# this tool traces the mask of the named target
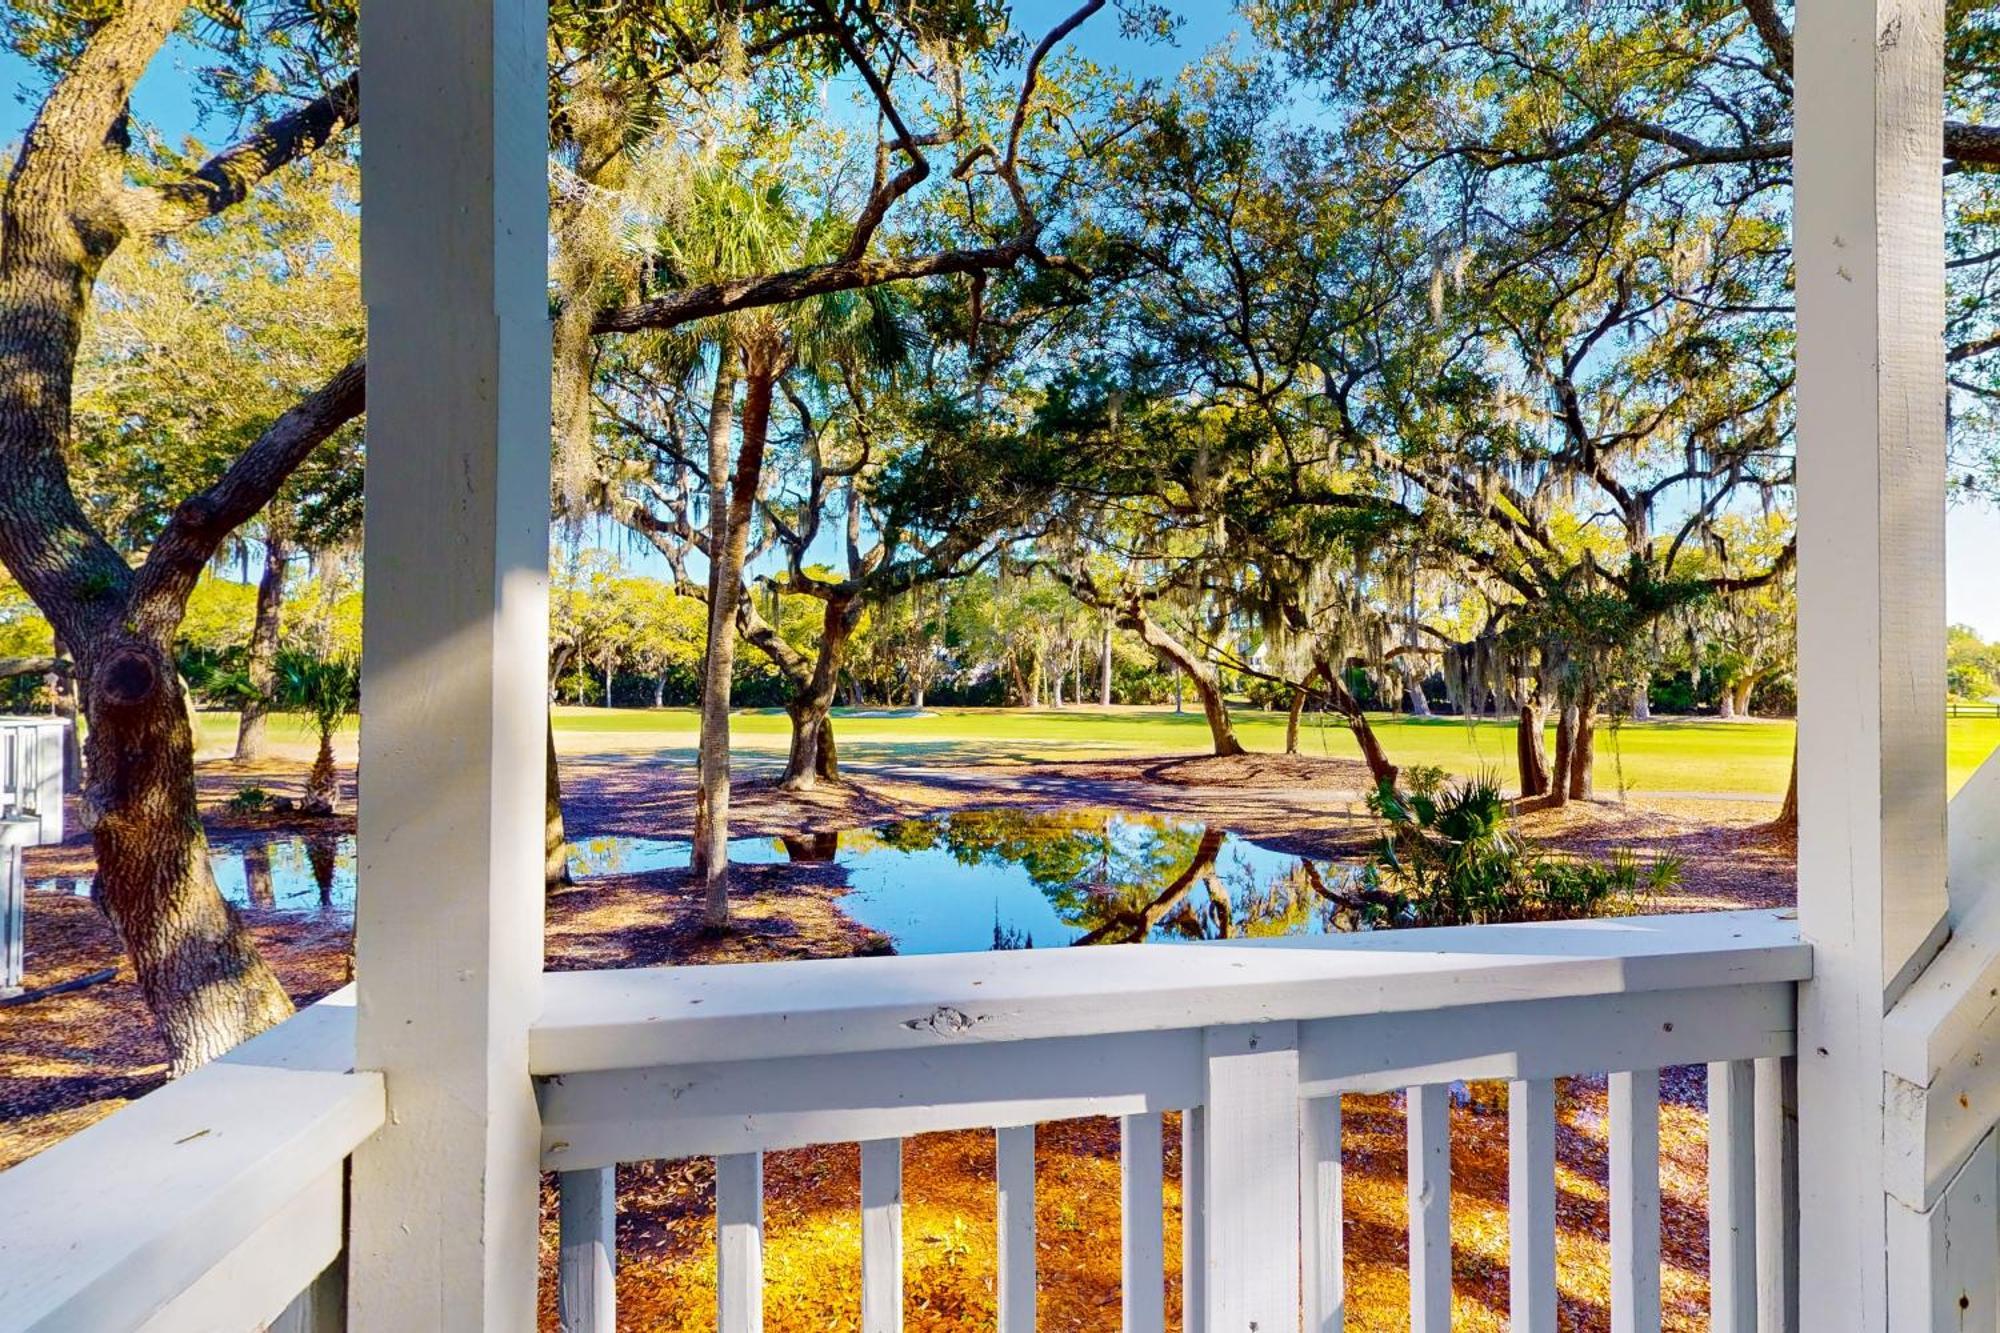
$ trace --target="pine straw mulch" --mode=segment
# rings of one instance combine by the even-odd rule
[[[109,927],[83,898],[30,895],[30,986],[115,965],[115,981],[0,1013],[0,1167],[22,1160],[152,1088],[164,1077],[164,1055]],[[681,871],[606,879],[549,899],[549,966],[575,968],[837,956],[882,950],[884,943],[840,913],[837,870],[793,865],[736,868],[738,930],[719,938],[700,931],[698,894]],[[1752,802],[1659,801],[1640,806],[1583,805],[1521,816],[1533,835],[1582,854],[1620,846],[1685,857],[1688,883],[1659,909],[1779,904],[1792,901],[1792,845],[1762,829],[1772,807]],[[912,1138],[905,1156],[906,1316],[912,1329],[991,1329],[995,1317],[992,1134],[969,1132]],[[1217,785],[1151,782],[1122,763],[1048,766],[1062,771],[993,793],[957,769],[940,785],[911,772],[871,781],[872,792],[825,794],[839,802],[885,800],[897,816],[972,805],[1049,804],[1049,792],[1093,794],[1095,804],[1191,813],[1318,855],[1351,850],[1365,830],[1284,782],[1215,797]],[[1117,1125],[1109,1120],[1045,1124],[1037,1134],[1039,1326],[1056,1330],[1116,1330],[1120,1321]],[[858,1326],[858,1151],[850,1144],[772,1154],[766,1166],[766,1317],[774,1331]],[[708,1161],[620,1167],[620,1328],[710,1329],[714,1318],[713,1184]],[[1345,1098],[1344,1169],[1349,1329],[1402,1329],[1408,1318],[1404,1137],[1399,1097]],[[1455,1327],[1478,1330],[1507,1326],[1505,1085],[1479,1085],[1452,1113]],[[1603,1080],[1569,1079],[1560,1088],[1558,1247],[1565,1329],[1608,1328],[1607,1139]],[[1662,1105],[1665,1327],[1706,1328],[1704,1072],[1668,1071]],[[287,988],[302,1004],[345,982],[351,972],[344,921],[250,913],[251,927]],[[252,772],[204,764],[201,783],[217,840],[262,829],[300,831],[281,817],[222,817],[214,808],[247,781],[279,791],[303,766],[278,763]],[[618,808],[630,765],[566,763],[573,823],[592,832],[634,831],[629,808],[606,830],[591,815]],[[743,784],[746,832],[800,831],[812,806],[762,784]],[[1178,1131],[1170,1124],[1165,1158],[1168,1321],[1179,1326]],[[89,873],[87,844],[37,850],[30,874]],[[544,1327],[553,1328],[553,1189],[544,1196]],[[648,765],[653,802],[670,806],[672,778]],[[654,822],[655,809],[635,816],[655,837],[673,825]]]

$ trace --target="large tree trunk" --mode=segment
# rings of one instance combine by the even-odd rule
[[[1631,717],[1633,721],[1646,722],[1651,720],[1650,700],[1649,696],[1650,676],[1642,674],[1632,685],[1631,708]]]
[[[291,1015],[292,1004],[212,878],[207,841],[199,818],[193,764],[194,742],[178,677],[163,646],[127,640],[100,646],[78,662],[91,673],[88,751],[90,780],[83,800],[98,865],[92,896],[121,934],[148,1005],[168,1046],[171,1072],[178,1076]]]
[[[751,597],[739,598],[736,626],[744,639],[760,650],[788,681],[793,694],[785,707],[792,727],[787,764],[779,780],[780,786],[793,791],[811,790],[821,782],[838,783],[839,771],[830,712],[837,694],[847,646],[862,611],[859,595],[849,591],[832,591],[823,596],[822,628],[817,653],[811,662],[758,612]]]
[[[1537,702],[1529,698],[1521,703],[1517,739],[1517,757],[1520,790],[1523,797],[1539,797],[1547,794],[1550,787],[1550,774],[1544,739],[1541,711]]]
[[[235,753],[235,761],[245,763],[261,760],[266,753],[267,717],[275,690],[277,655],[286,575],[291,553],[289,543],[281,533],[273,532],[265,538],[265,565],[258,586],[253,627],[247,650],[246,670],[252,694],[243,701]]]
[[[729,790],[729,764],[727,726],[729,688],[733,669],[734,633],[730,626],[734,610],[717,595],[724,569],[719,554],[728,548],[729,509],[723,486],[730,470],[730,441],[734,423],[737,380],[736,348],[726,341],[718,348],[716,377],[707,426],[709,507],[709,552],[706,635],[698,700],[699,729],[697,786],[691,856],[693,871],[712,895],[720,895],[721,919],[718,923],[710,909],[711,924],[726,924],[726,862],[712,873],[724,877],[720,884],[710,883],[712,805],[718,789],[725,816]]]
[[[1113,645],[1114,627],[1108,615],[1104,621],[1102,629],[1099,665],[1099,703],[1101,707],[1109,707],[1113,701],[1113,677],[1114,660]]]
[[[752,348],[747,358],[740,447],[723,517],[711,525],[709,604],[709,634],[703,680],[700,751],[701,810],[705,815],[699,849],[705,923],[713,929],[728,925],[728,856],[730,777],[729,721],[734,660],[736,608],[741,592],[751,514],[761,478],[773,391],[779,368],[772,348]],[[727,469],[727,400],[720,413],[711,411],[710,455],[712,486],[719,487]],[[718,416],[724,425],[718,441]]]
[[[1571,785],[1571,775],[1576,745],[1577,721],[1577,708],[1573,701],[1559,703],[1554,758],[1547,794],[1550,805],[1560,806],[1568,802]]]
[[[1797,746],[1795,742],[1786,794],[1779,813],[1772,826],[1776,831],[1796,836],[1799,825],[1799,771]]]
[[[1570,799],[1587,800],[1594,797],[1594,742],[1597,705],[1597,693],[1594,686],[1586,685],[1579,691],[1570,760],[1570,769],[1567,791]]]
[[[829,597],[825,603],[819,647],[810,676],[796,690],[786,709],[792,725],[791,747],[779,785],[790,791],[810,791],[823,782],[838,783],[839,770],[830,714],[847,645],[861,613],[858,596]]]
[[[179,0],[130,0],[105,9],[36,115],[0,200],[0,558],[75,654],[89,730],[83,812],[96,852],[95,899],[119,932],[178,1075],[289,1016],[292,1004],[213,882],[194,781],[195,739],[168,646],[200,569],[226,533],[247,520],[305,454],[360,410],[364,381],[352,367],[279,420],[242,457],[258,454],[258,466],[176,510],[136,573],[93,526],[74,496],[64,459],[70,443],[75,361],[91,290],[102,265],[133,230],[162,235],[234,203],[264,174],[315,149],[359,113],[350,95],[322,97],[278,120],[217,176],[179,194],[132,191],[121,135],[134,84],[187,13]]]
[[[1399,768],[1390,761],[1361,705],[1346,685],[1334,663],[1323,659],[1316,666],[1317,672],[1326,685],[1329,698],[1335,710],[1341,714],[1360,748],[1373,780],[1378,787],[1394,788],[1399,776]]]
[[[1295,686],[1292,690],[1288,708],[1285,745],[1285,753],[1290,756],[1298,753],[1301,714],[1307,698],[1307,690]]]
[[[552,889],[570,886],[574,882],[569,863],[566,830],[560,798],[561,785],[557,752],[553,732],[553,718],[551,713],[546,721],[545,820],[544,853],[545,888]]]
[[[1235,735],[1219,677],[1211,665],[1192,653],[1153,620],[1140,599],[1130,598],[1121,614],[1121,623],[1131,630],[1168,665],[1178,671],[1177,680],[1184,680],[1193,686],[1201,702],[1211,735],[1213,753],[1220,758],[1248,753]]]

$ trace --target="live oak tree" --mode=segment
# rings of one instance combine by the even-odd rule
[[[324,153],[266,182],[222,219],[187,229],[154,244],[123,249],[103,270],[79,355],[74,428],[74,480],[90,517],[121,552],[148,550],[179,498],[212,480],[272,420],[360,348],[358,185],[353,164],[338,153]],[[225,692],[240,712],[235,758],[250,762],[264,757],[266,717],[276,695],[276,662],[287,579],[301,555],[350,542],[358,535],[360,431],[354,425],[337,432],[297,470],[256,519],[233,535],[223,553],[261,556],[254,626]]]
[[[350,72],[353,11],[346,5],[191,5],[175,0],[127,0],[88,7],[28,4],[5,16],[5,37],[46,71],[50,81],[0,198],[0,560],[48,618],[74,661],[91,724],[85,818],[97,850],[99,899],[126,945],[177,1072],[200,1063],[289,1013],[289,1001],[210,879],[194,793],[192,733],[170,650],[175,622],[198,573],[231,533],[258,514],[306,457],[364,410],[365,366],[355,358],[284,409],[214,477],[181,496],[145,551],[123,556],[81,506],[72,479],[77,357],[98,276],[122,246],[156,242],[237,210],[261,182],[348,137],[360,119],[359,79]],[[885,24],[849,2],[755,4],[726,15],[697,4],[640,13],[579,3],[553,6],[551,87],[558,156],[565,150],[575,54],[611,53],[601,72],[625,88],[671,89],[661,113],[690,109],[749,62],[794,56],[822,71],[903,61],[902,50],[951,36],[985,47],[991,16]],[[649,286],[585,308],[574,320],[595,335],[674,327],[694,319],[907,277],[978,273],[1038,254],[1042,231],[1017,172],[1018,128],[998,146],[965,150],[962,185],[989,185],[1018,206],[983,221],[969,243],[929,250],[878,245],[890,209],[930,174],[911,135],[885,139],[885,154],[904,161],[865,192],[845,249],[831,261],[784,272],[740,272],[690,287]],[[220,43],[214,93],[254,112],[287,91],[296,99],[236,144],[188,167],[136,150],[129,104],[134,84],[177,30]],[[1104,3],[1089,0],[1051,36],[1058,39]],[[1021,89],[1015,123],[1026,121],[1034,79]]]
[[[195,808],[191,731],[170,642],[189,590],[219,544],[266,503],[301,459],[360,410],[363,372],[352,363],[275,418],[220,475],[182,500],[136,562],[121,555],[79,505],[70,477],[76,363],[93,284],[120,247],[182,232],[242,203],[260,180],[314,151],[354,123],[359,106],[353,81],[337,82],[191,170],[158,171],[132,153],[128,103],[134,82],[186,14],[181,3],[134,0],[74,33],[0,197],[0,559],[34,599],[74,658],[90,720],[84,818],[96,844],[98,900],[122,936],[178,1071],[199,1063],[290,1012],[285,993],[213,886]],[[22,41],[24,20],[8,34]]]
[[[1784,216],[1788,183],[1789,45],[1770,6],[1312,5],[1260,6],[1257,19],[1303,73],[1354,104],[1325,150],[1382,216],[1373,262],[1348,268],[1348,292],[1378,292],[1377,314],[1362,334],[1322,339],[1328,393],[1355,456],[1398,477],[1438,552],[1484,591],[1488,634],[1468,644],[1476,686],[1520,708],[1523,790],[1548,785],[1553,799],[1589,794],[1594,716],[1619,691],[1643,691],[1648,632],[1679,605],[1780,579],[1792,558],[1783,545],[1761,569],[1709,580],[1689,577],[1682,556],[1716,540],[1716,520],[1750,496],[1783,500],[1790,484],[1791,329]],[[1541,707],[1560,709],[1555,774],[1542,778]]]

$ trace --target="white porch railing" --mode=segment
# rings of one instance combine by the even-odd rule
[[[97,1124],[0,1175],[0,1329],[37,1333],[218,1333],[271,1328],[276,1333],[322,1333],[343,1326],[338,1261],[345,1241],[345,1159],[384,1122],[383,1082],[377,1073],[351,1073],[353,1038],[352,994],[344,990],[200,1070],[156,1090]]]
[[[1613,1328],[1658,1328],[1660,1283],[1658,1070],[1709,1062],[1711,1282],[1715,1330],[1793,1330],[1795,1181],[1785,1094],[1796,990],[1811,963],[1787,913],[1750,912],[1243,942],[550,974],[530,1045],[542,1118],[542,1166],[560,1172],[564,1329],[613,1329],[616,1162],[709,1155],[716,1157],[720,1330],[761,1328],[762,1153],[776,1149],[859,1140],[862,1145],[863,1327],[869,1333],[901,1328],[901,1140],[926,1131],[991,1127],[997,1138],[1000,1330],[1035,1327],[1034,1127],[1040,1121],[1094,1114],[1122,1118],[1124,1325],[1135,1333],[1164,1327],[1161,1113],[1183,1113],[1186,1329],[1338,1329],[1342,1323],[1339,1094],[1403,1089],[1409,1120],[1412,1328],[1448,1328],[1451,1272],[1448,1084],[1457,1079],[1508,1079],[1514,1327],[1555,1328],[1555,1077],[1610,1073]],[[346,991],[0,1177],[0,1330],[339,1329],[344,1161],[384,1121],[382,1078],[351,1072],[354,1010]],[[420,1187],[403,1190],[402,1208],[436,1207]],[[433,1312],[408,1311],[409,1329],[431,1326]]]
[[[64,835],[64,731],[68,724],[58,718],[0,717],[0,997],[17,993],[22,986],[25,963],[25,877],[22,854],[27,847],[60,843]]]
[[[61,719],[0,716],[0,818],[31,818],[36,822],[35,845],[49,845],[61,842],[64,835],[63,783],[64,757],[64,732],[69,723]]]
[[[719,1329],[735,1333],[761,1328],[762,1153],[853,1140],[862,1143],[863,1333],[901,1328],[901,1140],[916,1133],[983,1128],[996,1131],[1001,1333],[1034,1328],[1033,1127],[1040,1121],[1110,1114],[1122,1118],[1124,1314],[1129,1331],[1163,1327],[1162,1112],[1182,1111],[1187,1329],[1337,1329],[1342,1325],[1339,1094],[1403,1090],[1408,1118],[1412,1329],[1447,1329],[1451,1300],[1448,1084],[1459,1079],[1509,1079],[1514,1327],[1555,1328],[1555,1077],[1610,1074],[1612,1306],[1616,1330],[1657,1329],[1660,1320],[1659,1069],[1709,1063],[1711,1275],[1715,1330],[1786,1329],[1795,1265],[1784,1069],[1793,1050],[1794,987],[1811,963],[1787,913],[1755,912],[1370,934],[1322,939],[552,974],[530,1051],[541,1094],[543,1166],[561,1173],[564,1330],[612,1330],[616,1162],[708,1156],[716,1158]]]

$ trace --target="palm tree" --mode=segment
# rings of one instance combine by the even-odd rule
[[[309,714],[317,729],[320,747],[309,772],[300,808],[306,814],[331,815],[338,802],[338,783],[333,750],[333,737],[341,722],[359,707],[359,675],[354,663],[338,658],[326,658],[292,650],[281,657],[278,672],[279,698],[285,707]]]
[[[707,646],[701,688],[699,768],[694,863],[704,886],[704,922],[717,929],[728,925],[729,724],[738,603],[742,595],[752,513],[761,488],[775,387],[787,374],[857,352],[898,361],[905,344],[892,296],[879,288],[817,296],[792,304],[725,316],[696,331],[708,341],[715,373],[707,431],[709,514],[703,549],[708,559]],[[834,226],[806,219],[776,177],[748,178],[727,166],[712,165],[696,176],[689,203],[663,241],[660,260],[681,284],[711,281],[734,273],[795,268],[835,258],[844,242]],[[730,455],[732,427],[739,438],[733,461]],[[739,421],[736,394],[739,378],[743,389]]]

